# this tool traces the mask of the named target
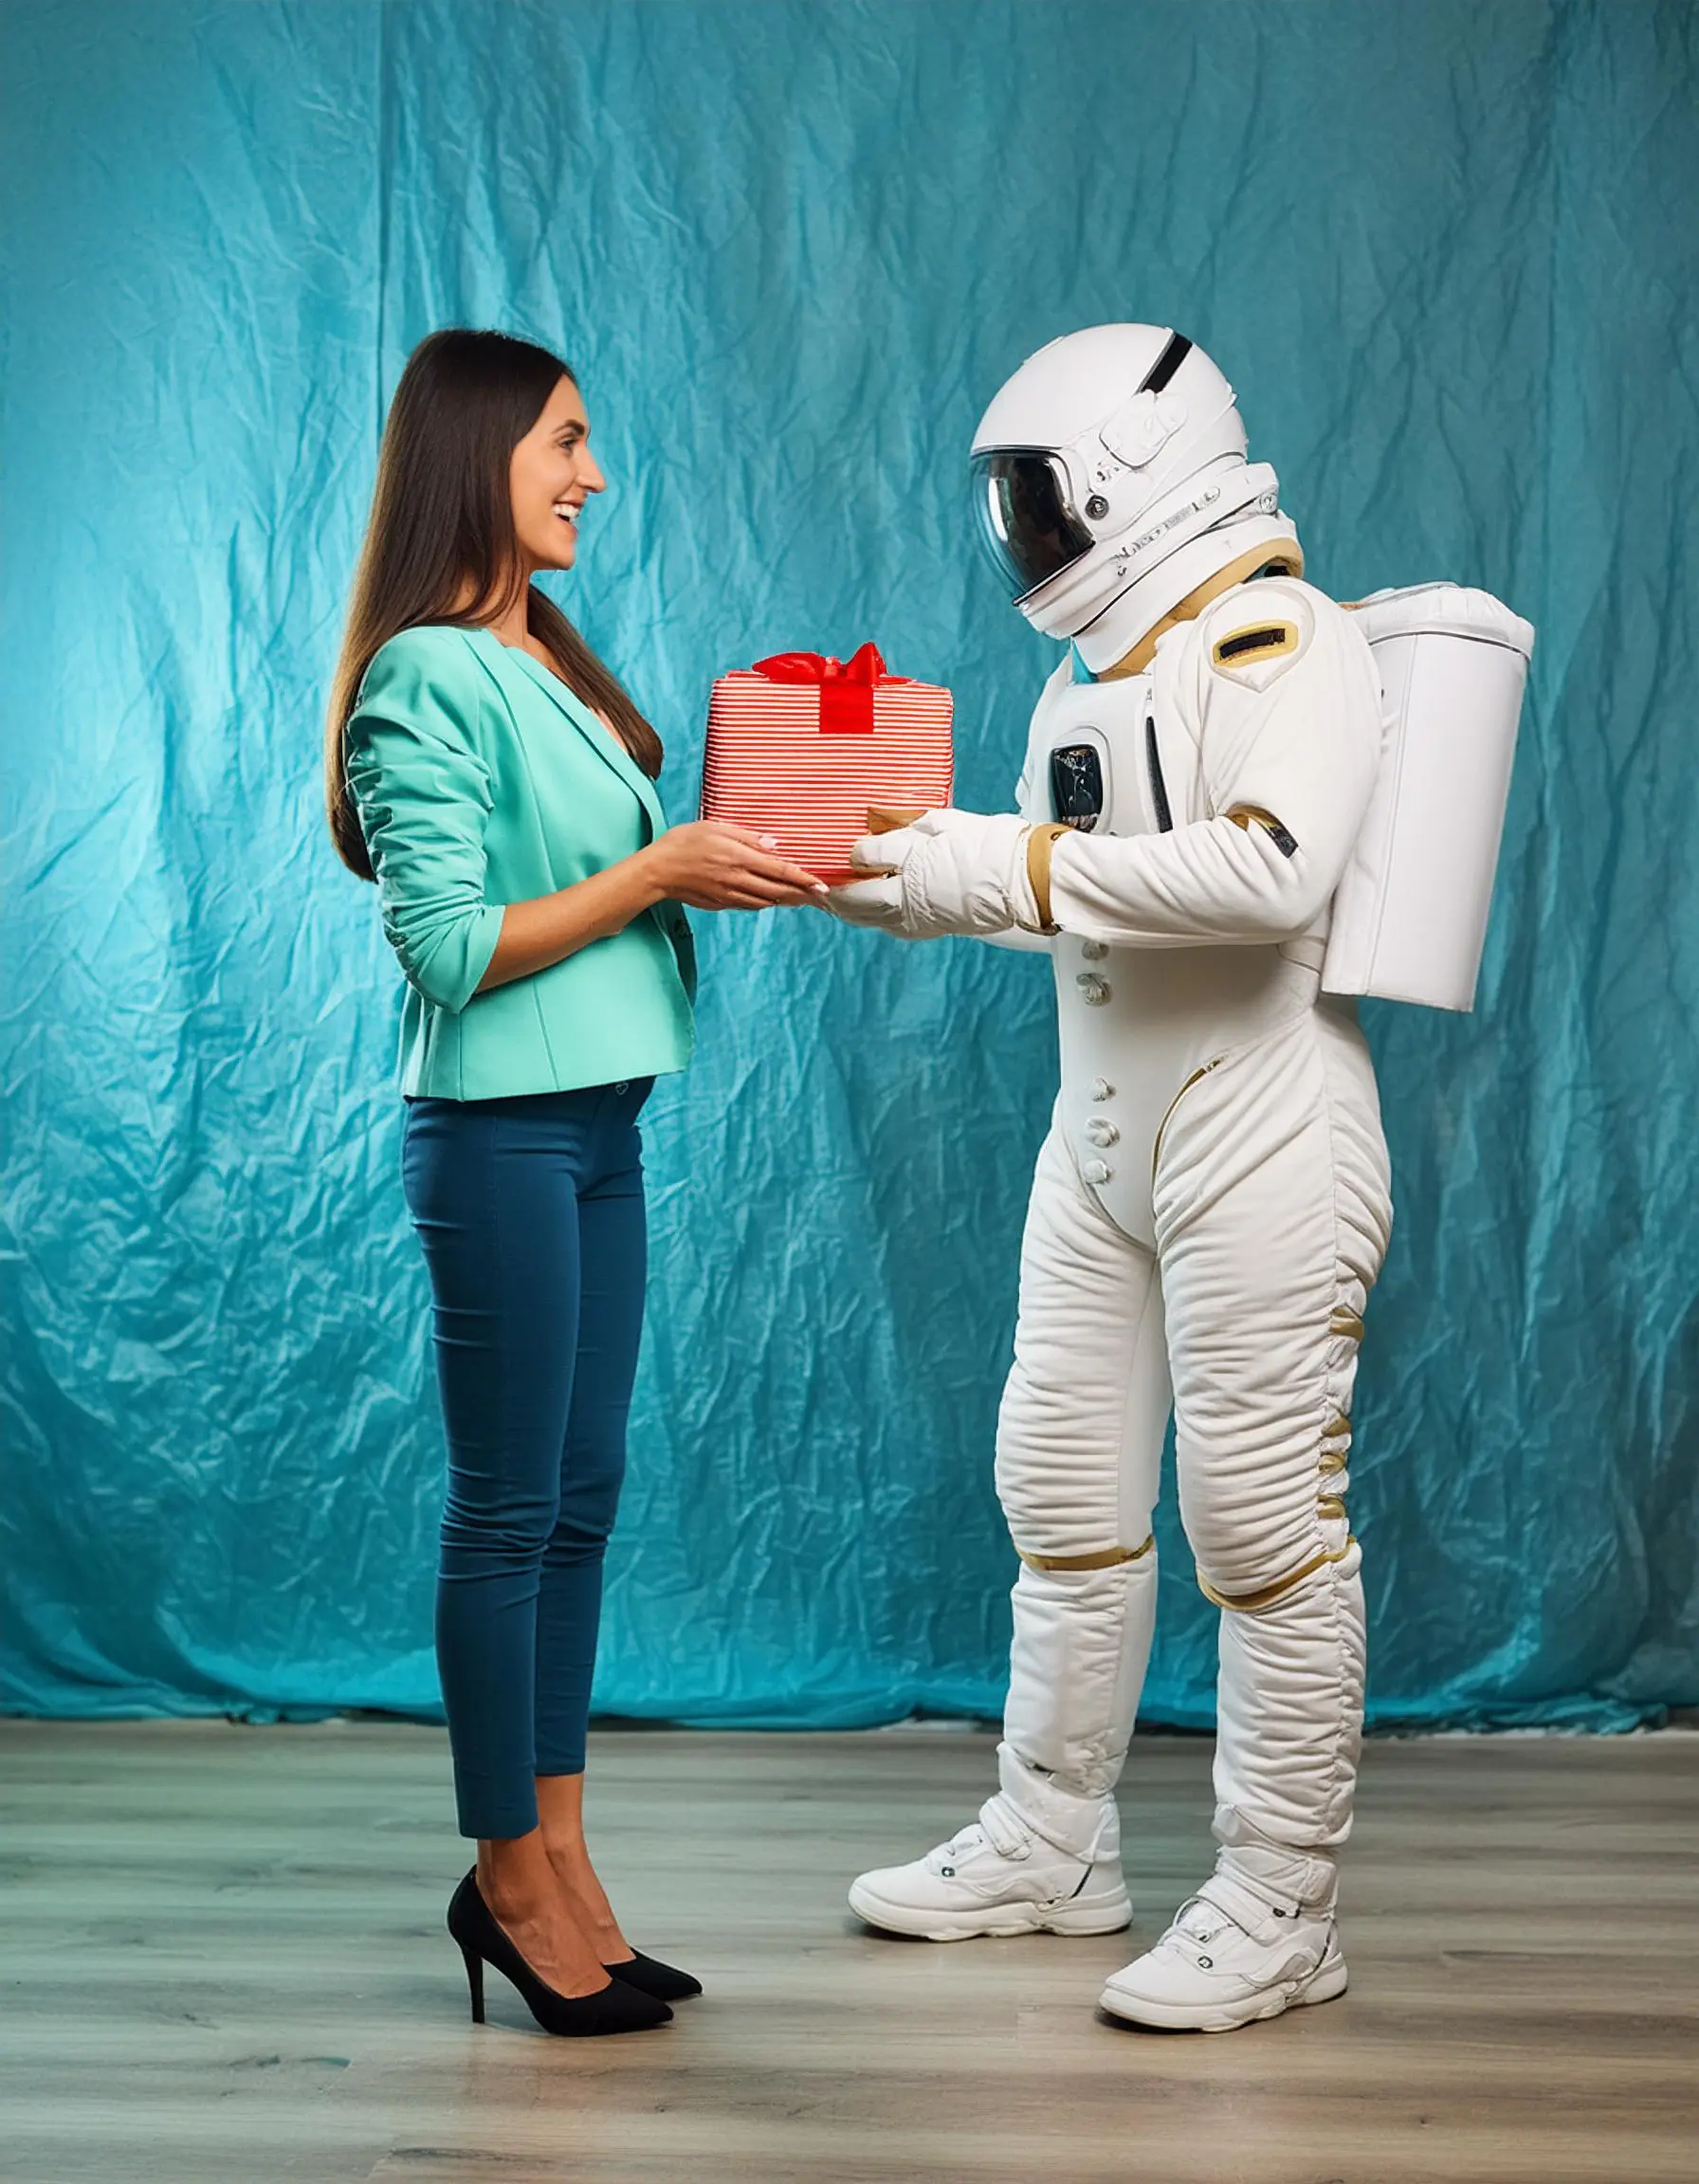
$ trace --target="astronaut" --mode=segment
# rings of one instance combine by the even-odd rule
[[[1381,750],[1376,665],[1349,613],[1302,580],[1303,555],[1270,466],[1251,464],[1232,388],[1204,353],[1169,328],[1113,323],[1067,336],[1031,357],[995,397],[976,434],[973,462],[987,539],[1027,621],[1072,646],[1038,699],[1014,815],[946,810],[857,845],[854,861],[878,875],[833,894],[838,917],[911,939],[960,934],[1051,954],[1057,989],[1062,1083],[1028,1207],[1014,1356],[997,1423],[996,1485],[1020,1560],[998,1788],[973,1823],[915,1863],[862,1874],[849,1900],[870,1925],[938,1940],[1013,1933],[1108,1934],[1129,1923],[1114,1791],[1128,1750],[1152,1637],[1158,1574],[1151,1522],[1167,1416],[1175,1418],[1180,1511],[1201,1590],[1220,1611],[1215,1867],[1155,1946],[1108,1980],[1103,2008],[1149,2027],[1223,2030],[1342,1993],[1347,1977],[1336,1922],[1337,1863],[1351,1824],[1365,1673],[1360,1553],[1345,1518],[1351,1404],[1364,1309],[1390,1235],[1389,1173],[1372,1065],[1350,1003],[1320,990],[1331,901],[1361,828]]]

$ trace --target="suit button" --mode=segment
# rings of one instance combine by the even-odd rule
[[[1109,1000],[1112,990],[1106,981],[1096,974],[1077,974],[1075,982],[1083,999],[1088,1006],[1102,1006]]]
[[[1101,1160],[1092,1159],[1084,1164],[1081,1170],[1083,1179],[1088,1184],[1096,1186],[1110,1181],[1113,1173],[1109,1166]]]
[[[1085,1134],[1089,1142],[1099,1147],[1110,1147],[1119,1141],[1120,1133],[1116,1125],[1105,1118],[1093,1118],[1086,1123]]]
[[[1114,1093],[1114,1086],[1105,1080],[1100,1077],[1093,1082],[1089,1095],[1092,1101],[1100,1102],[1110,1099]]]
[[[1087,939],[1082,942],[1082,956],[1087,961],[1100,961],[1106,957],[1109,952],[1108,945],[1093,939]]]

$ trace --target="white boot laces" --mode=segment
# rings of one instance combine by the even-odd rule
[[[931,1873],[946,1878],[955,1878],[958,1865],[969,1859],[986,1845],[985,1832],[977,1822],[959,1830],[946,1842],[936,1847],[925,1855],[924,1866]]]
[[[1265,1902],[1227,1873],[1217,1872],[1181,1908],[1162,1940],[1189,1956],[1200,1970],[1214,1969],[1213,1946],[1230,1928],[1252,1940],[1265,1938],[1268,1921],[1298,1919],[1301,1907],[1291,1903],[1276,1905]]]
[[[1171,1948],[1189,1958],[1199,1968],[1207,1970],[1213,1968],[1213,1957],[1209,1952],[1217,1936],[1233,1923],[1221,1910],[1201,1897],[1195,1897],[1182,1906],[1159,1946]]]
[[[930,1871],[943,1878],[956,1878],[956,1867],[988,1847],[999,1857],[1020,1861],[1031,1854],[1032,1835],[1020,1825],[1000,1794],[987,1801],[978,1818],[927,1854],[924,1864]]]
[[[1000,1857],[1023,1860],[1031,1855],[1034,1836],[1001,1793],[989,1799],[981,1809],[979,1825]]]

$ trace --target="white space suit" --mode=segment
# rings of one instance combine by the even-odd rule
[[[1331,901],[1367,810],[1381,746],[1379,688],[1367,646],[1346,612],[1301,580],[1302,557],[1266,466],[1249,465],[1233,393],[1208,358],[1165,329],[1118,325],[1069,337],[1028,362],[994,402],[975,443],[994,545],[1032,622],[1074,642],[1096,682],[1059,668],[1034,712],[1016,816],[947,811],[859,846],[858,861],[895,871],[833,898],[839,916],[912,937],[964,932],[1053,955],[1061,1037],[1061,1091],[1034,1177],[1023,1250],[1018,1332],[997,1432],[996,1485],[1021,1561],[999,1789],[976,1822],[923,1860],[861,1876],[850,1901],[869,1922],[936,1938],[1032,1930],[1101,1934],[1128,1922],[1113,1790],[1127,1753],[1151,1640],[1157,1583],[1151,1520],[1166,1419],[1174,1409],[1181,1514],[1203,1590],[1222,1609],[1215,1821],[1218,1868],[1157,1946],[1108,1984],[1104,2006],[1143,2023],[1224,2029],[1344,1988],[1334,1914],[1336,1855],[1351,1826],[1365,1652],[1359,1553],[1345,1519],[1351,1402],[1363,1309],[1388,1243],[1389,1178],[1373,1072],[1351,1006],[1319,991]]]

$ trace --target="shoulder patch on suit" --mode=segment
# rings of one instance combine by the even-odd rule
[[[1236,629],[1216,642],[1212,648],[1212,664],[1218,667],[1230,667],[1237,664],[1245,664],[1297,651],[1300,642],[1299,630],[1292,622],[1281,620],[1255,624]]]
[[[1256,579],[1226,594],[1206,610],[1199,634],[1206,682],[1249,693],[1264,693],[1312,649],[1317,632],[1317,615],[1308,588],[1290,578]]]

